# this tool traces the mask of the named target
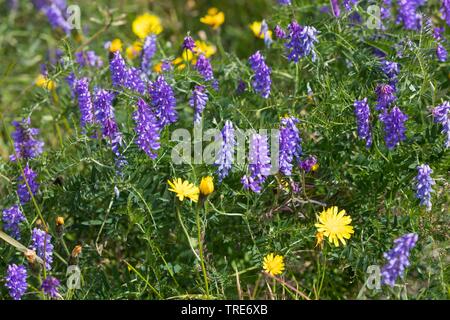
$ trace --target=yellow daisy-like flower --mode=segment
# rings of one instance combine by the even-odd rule
[[[118,51],[122,51],[122,46],[123,46],[122,42],[119,38],[115,38],[115,39],[111,41],[109,48],[109,51],[112,52]]]
[[[352,220],[350,216],[346,215],[345,209],[338,212],[338,207],[334,206],[324,210],[319,216],[317,221],[320,223],[316,223],[315,226],[318,232],[323,233],[323,236],[327,237],[329,242],[334,244],[337,248],[339,245],[339,239],[345,247],[346,243],[346,239],[350,239],[352,233],[354,233],[353,226],[350,225]]]
[[[195,48],[197,55],[202,54],[204,54],[206,58],[208,58],[215,54],[217,51],[217,47],[204,41],[198,40],[196,41],[195,42]]]
[[[262,22],[254,21],[249,27],[253,32],[256,38],[264,39],[265,38],[265,34],[263,33],[261,33],[261,28]],[[268,30],[268,32],[267,33],[270,39],[272,38],[272,31]]]
[[[156,73],[161,73],[162,71],[162,67],[163,63],[162,62],[158,62],[160,63],[155,64],[153,68],[153,71]]]
[[[317,171],[319,168],[319,164],[317,163],[313,165],[311,169],[313,171]]]
[[[55,82],[49,79],[44,75],[43,74],[39,74],[35,81],[36,86],[52,91],[55,87]]]
[[[174,192],[181,202],[185,199],[183,198],[188,198],[195,202],[199,201],[198,200],[199,194],[199,188],[190,183],[179,178],[172,180],[171,182],[169,179],[168,183],[171,188],[167,189],[170,191]]]
[[[132,26],[133,31],[139,38],[143,39],[147,37],[150,33],[156,34],[160,34],[163,30],[160,18],[157,16],[149,13],[145,13],[140,15],[133,21]]]
[[[264,257],[263,264],[263,268],[265,272],[273,276],[275,276],[281,274],[284,270],[285,269],[284,260],[283,256],[278,255],[274,255],[272,252]]]
[[[216,8],[210,8],[207,13],[207,15],[199,19],[201,20],[199,21],[210,26],[214,29],[216,29],[220,27],[224,22],[225,21],[225,17],[224,13],[220,11]]]
[[[132,46],[127,47],[126,52],[127,57],[131,60],[139,56],[139,55],[142,50],[142,42],[138,41],[135,41]]]

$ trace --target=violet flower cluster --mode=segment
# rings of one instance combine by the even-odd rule
[[[38,129],[30,127],[31,122],[30,118],[26,118],[28,119],[24,119],[20,122],[15,121],[12,123],[16,130],[11,134],[14,144],[15,154],[10,155],[10,160],[15,161],[18,159],[22,159],[26,160],[30,159],[35,158],[40,155],[43,151],[44,142],[37,140],[35,136],[39,133]]]
[[[77,80],[76,81],[75,86],[75,90],[74,90],[78,100],[78,104],[81,116],[81,127],[84,128],[89,124],[94,124],[94,115],[93,104],[91,98],[91,94],[89,90],[89,78],[82,78]]]
[[[274,33],[276,37],[276,38],[281,39],[285,39],[286,37],[286,33],[282,28],[281,26],[277,25],[276,25],[274,29]]]
[[[194,110],[194,123],[197,123],[196,124],[200,123],[202,117],[202,113],[208,101],[208,96],[206,92],[204,91],[206,90],[204,86],[200,85],[196,85],[192,92],[192,94],[189,100],[189,104]]]
[[[417,167],[418,173],[416,177],[416,197],[420,200],[420,204],[426,206],[428,212],[432,209],[431,197],[431,193],[433,192],[432,187],[435,183],[434,179],[430,176],[433,171],[427,164],[423,164]]]
[[[318,31],[314,27],[310,26],[303,26],[299,25],[296,21],[292,21],[288,26],[287,42],[285,43],[285,47],[290,51],[287,58],[291,61],[298,62],[300,58],[302,58],[311,55],[312,61],[315,61],[316,57],[316,54],[314,50],[315,43],[318,43],[317,37]]]
[[[445,148],[450,148],[450,102],[446,101],[439,105],[432,110],[433,118],[434,118],[434,122],[442,125],[442,133],[447,136],[444,144]]]
[[[300,161],[299,166],[300,168],[306,172],[309,172],[313,170],[317,163],[317,158],[314,156],[310,155],[304,160]]]
[[[367,101],[367,98],[360,100],[356,100],[354,103],[354,113],[356,118],[357,126],[357,132],[360,139],[365,140],[366,144],[366,148],[370,148],[372,144],[372,137],[370,123],[370,108]]]
[[[144,74],[149,74],[151,71],[152,60],[157,50],[156,35],[152,34],[151,34],[145,38],[142,51],[141,66],[141,70],[142,70]]]
[[[163,127],[172,123],[176,122],[178,118],[178,114],[175,109],[176,105],[176,100],[173,91],[171,87],[166,81],[163,75],[159,75],[155,81],[151,83],[149,89],[149,93],[155,113],[160,123],[160,126]]]
[[[418,11],[419,7],[425,3],[425,0],[397,0],[398,8],[398,14],[396,22],[398,24],[402,24],[406,30],[419,30],[422,26],[422,15]]]
[[[450,0],[442,0],[442,4],[440,9],[441,15],[442,13],[442,18],[446,21],[447,25],[449,25],[450,27]]]
[[[301,144],[302,140],[300,137],[300,132],[297,127],[298,119],[294,117],[288,116],[281,119],[279,138],[279,169],[281,173],[288,176],[292,174],[293,163],[295,159],[298,163],[302,154],[302,148]]]
[[[49,4],[42,7],[40,9],[47,17],[50,24],[53,29],[60,29],[68,35],[71,33],[72,26],[68,22],[65,13],[67,9],[66,7],[62,7],[57,5],[55,0]]]
[[[399,277],[403,277],[405,269],[410,265],[409,258],[411,249],[416,245],[418,239],[418,235],[414,233],[409,233],[395,240],[394,243],[395,247],[383,255],[387,262],[383,267],[381,271],[382,284],[387,285],[394,287],[396,281]]]
[[[47,270],[51,270],[51,266],[53,262],[53,251],[54,247],[50,240],[52,239],[51,235],[44,231],[38,228],[34,228],[32,231],[31,242],[30,249],[34,250],[39,257],[45,261],[45,266]]]
[[[225,123],[223,128],[221,132],[221,143],[220,148],[218,152],[217,157],[215,164],[218,168],[217,169],[217,173],[219,178],[219,182],[223,181],[224,178],[227,177],[232,167],[234,156],[234,146],[236,145],[235,136],[235,131],[233,125],[231,121],[227,120]]]
[[[76,53],[75,54],[75,58],[77,63],[82,67],[87,66],[97,68],[101,68],[103,65],[103,61],[100,57],[96,55],[94,51],[90,50],[88,51],[80,51]]]
[[[395,87],[389,84],[380,84],[375,88],[375,92],[377,96],[377,103],[375,109],[378,111],[384,111],[389,108],[390,105],[397,100],[397,98],[395,94]]]
[[[443,35],[444,31],[444,28],[436,27],[433,31],[433,35],[437,42],[436,53],[437,57],[440,62],[444,62],[447,61],[448,55],[447,49],[445,48],[444,44],[446,39],[445,39]]]
[[[260,51],[259,50],[249,58],[249,63],[254,73],[254,77],[252,83],[252,85],[255,91],[260,94],[263,98],[267,99],[269,97],[271,89],[271,69],[266,65],[264,57],[261,55]]]
[[[24,215],[18,205],[13,205],[13,206],[7,209],[3,210],[2,219],[3,223],[3,227],[4,229],[9,235],[17,240],[20,240],[21,236],[20,231],[20,223],[26,220],[25,216]]]
[[[269,154],[269,148],[268,146],[267,135],[253,134],[250,142],[249,161],[249,175],[242,176],[241,182],[246,190],[250,189],[254,192],[259,193],[262,189],[262,185],[270,173],[271,167],[271,160]]]
[[[291,0],[278,0],[278,4],[283,5],[291,5]]]
[[[19,182],[18,187],[18,191],[19,198],[21,203],[24,204],[31,200],[31,196],[28,187],[29,186],[32,195],[35,195],[39,189],[39,185],[36,181],[37,173],[36,173],[30,168],[28,164],[27,164],[24,169],[23,171],[23,175],[20,176],[18,180]]]
[[[113,86],[119,87],[123,87],[141,94],[144,94],[146,91],[146,85],[145,81],[141,79],[141,73],[139,69],[132,67],[127,67],[125,62],[119,51],[115,51],[113,57],[110,62],[110,69],[112,82]]]
[[[42,283],[41,288],[45,295],[49,296],[51,298],[58,298],[59,294],[58,288],[60,285],[60,281],[56,278],[52,276],[49,276],[43,280]]]
[[[138,108],[133,114],[133,118],[136,124],[135,130],[137,135],[136,143],[150,158],[154,159],[158,156],[155,151],[160,148],[159,138],[160,140],[160,131],[161,129],[160,124],[155,115],[152,109],[146,104],[144,100],[140,98],[137,103]]]
[[[183,50],[188,50],[195,54],[195,43],[192,37],[188,35],[184,39],[183,44],[182,46]]]
[[[195,68],[203,78],[206,81],[210,81],[214,80],[213,70],[209,59],[204,56],[206,55],[200,54],[197,59],[197,61],[195,65]]]
[[[331,1],[331,6],[333,14],[335,17],[339,17],[340,15],[340,11],[339,0],[331,0],[330,3]]]
[[[26,268],[22,265],[10,264],[7,269],[7,273],[5,279],[5,287],[9,290],[9,294],[13,300],[21,300],[22,296],[24,295],[26,291],[28,286],[27,281],[27,272]]]
[[[383,72],[389,81],[389,85],[393,88],[395,89],[398,81],[398,75],[400,71],[400,68],[398,63],[391,61],[387,60],[383,60],[381,63],[381,68]]]
[[[380,121],[383,122],[385,134],[384,138],[388,149],[392,150],[402,141],[406,140],[406,130],[405,123],[409,117],[401,111],[398,107],[395,107],[390,111],[385,110],[379,117]]]

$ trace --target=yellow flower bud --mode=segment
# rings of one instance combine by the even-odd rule
[[[211,176],[207,176],[202,178],[199,188],[200,189],[200,193],[204,196],[208,196],[210,194],[214,191],[214,186],[213,179]]]

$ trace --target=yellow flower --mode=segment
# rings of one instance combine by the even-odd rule
[[[217,10],[219,9],[216,8],[210,8],[207,13],[207,15],[199,19],[201,20],[199,21],[210,26],[214,28],[212,29],[216,29],[219,27],[223,24],[225,20],[225,16],[223,12]]]
[[[315,247],[320,246],[322,247],[322,243],[323,243],[324,236],[323,232],[317,232],[316,235],[316,243]]]
[[[317,163],[313,165],[311,169],[313,171],[317,171],[319,167],[319,164]]]
[[[265,272],[273,276],[275,276],[281,274],[284,270],[285,269],[284,260],[283,256],[277,255],[274,256],[273,252],[265,256],[263,262],[263,268]]]
[[[261,28],[262,22],[255,21],[249,26],[251,30],[252,30],[254,34],[257,38],[264,39],[265,35],[264,33],[261,33]],[[272,38],[272,31],[268,30],[268,32],[267,33],[270,39]]]
[[[197,55],[200,54],[204,54],[206,58],[208,58],[215,54],[217,50],[216,46],[207,43],[207,42],[199,40],[195,41],[195,48]]]
[[[157,16],[149,13],[145,13],[135,18],[132,24],[132,30],[139,38],[143,39],[147,37],[151,33],[155,34],[159,34],[163,31],[160,18]]]
[[[126,52],[127,57],[131,60],[135,58],[139,55],[142,50],[142,42],[138,41],[135,41],[132,46],[127,47]]]
[[[55,85],[54,81],[53,81],[49,79],[45,76],[43,74],[39,74],[35,81],[36,86],[49,90],[53,90],[54,89],[56,85]]]
[[[153,68],[153,71],[156,73],[161,73],[162,71],[162,67],[163,63],[162,62],[158,62],[160,63],[155,64]]]
[[[213,192],[214,191],[214,187],[213,178],[210,176],[205,176],[207,177],[202,177],[202,179],[199,188],[200,188],[200,192],[203,196],[207,196]]]
[[[118,38],[117,38],[112,41],[111,42],[109,49],[110,52],[121,51],[122,51],[122,41]]]
[[[199,188],[190,183],[179,178],[172,180],[171,182],[169,179],[168,183],[171,188],[167,189],[170,191],[174,192],[181,202],[185,199],[183,198],[188,198],[195,202],[199,201],[198,200],[199,194]]]
[[[352,220],[350,216],[346,215],[345,209],[338,212],[338,207],[334,206],[324,210],[319,216],[317,221],[320,222],[315,224],[317,231],[323,233],[323,236],[327,237],[329,242],[334,244],[337,248],[339,245],[339,239],[345,247],[346,243],[345,239],[349,239],[354,232],[353,227],[350,225]]]

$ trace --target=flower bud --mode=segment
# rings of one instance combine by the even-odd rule
[[[214,190],[214,186],[213,179],[211,176],[207,176],[202,178],[199,188],[202,196],[207,196],[213,192]]]

